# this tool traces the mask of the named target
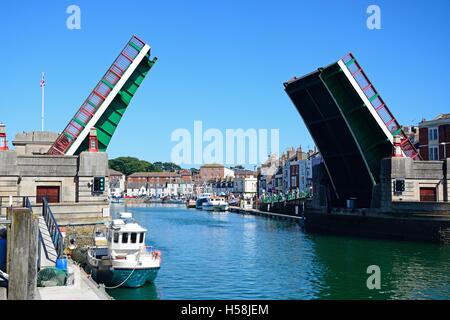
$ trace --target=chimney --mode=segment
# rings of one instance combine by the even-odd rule
[[[295,149],[292,147],[291,146],[288,150],[288,159],[292,158],[295,154]]]
[[[297,160],[302,160],[302,152],[303,154],[302,149],[302,148],[300,145],[297,149],[297,156],[296,154]]]

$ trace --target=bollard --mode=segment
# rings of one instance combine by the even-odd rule
[[[27,300],[34,300],[36,296],[37,284],[37,271],[39,251],[39,220],[38,215],[30,214],[30,223],[29,246],[28,266],[27,285]]]
[[[11,231],[8,236],[9,248],[11,248],[9,281],[8,300],[26,300],[35,298],[36,288],[38,240],[38,217],[31,214],[29,210],[24,208],[12,209],[11,220]]]

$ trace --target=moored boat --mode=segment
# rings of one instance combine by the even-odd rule
[[[203,209],[203,203],[207,202],[209,197],[212,195],[209,193],[203,193],[199,195],[196,201],[196,209]]]
[[[194,199],[190,199],[186,201],[186,207],[189,208],[196,208],[196,201]]]
[[[208,199],[203,205],[202,204],[203,210],[210,211],[227,211],[229,206],[227,202],[224,197],[218,196],[212,196],[208,198]]]
[[[124,212],[119,214],[119,219],[114,219],[108,226],[105,244],[100,244],[89,248],[88,253],[87,262],[93,278],[97,283],[102,283],[109,287],[139,287],[143,285],[147,282],[153,282],[157,275],[161,262],[161,253],[145,245],[145,238],[147,230],[132,219],[131,213]]]

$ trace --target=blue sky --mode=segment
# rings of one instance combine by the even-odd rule
[[[298,113],[283,90],[283,82],[294,76],[300,76],[338,60],[350,50],[354,53],[401,124],[412,124],[450,110],[450,0],[418,1],[277,1],[62,1],[36,1],[12,1],[2,4],[0,23],[2,74],[0,86],[3,93],[0,103],[0,121],[6,123],[10,141],[17,132],[40,130],[40,72],[46,72],[46,130],[61,131],[115,58],[132,34],[136,34],[152,46],[152,54],[159,58],[129,107],[108,149],[110,158],[125,155],[134,156],[151,161],[170,161],[170,153],[175,144],[169,139],[173,130],[183,128],[193,131],[194,120],[203,120],[203,128],[234,129],[280,129],[280,149],[301,145],[305,148],[313,146],[313,142]],[[366,27],[367,7],[373,3],[381,7],[382,30],[370,30]],[[66,29],[67,8],[71,3],[81,7],[81,30]]]

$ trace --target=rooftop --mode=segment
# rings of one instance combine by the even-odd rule
[[[256,175],[256,172],[248,169],[234,169],[235,175]]]
[[[180,175],[179,173],[175,172],[137,172],[130,175],[128,176],[131,177],[179,177]]]
[[[201,168],[224,168],[224,165],[222,164],[218,164],[215,163],[211,164],[205,164],[200,167]]]
[[[442,114],[436,117],[434,120],[449,119],[450,119],[450,113],[446,113],[448,114]]]
[[[419,127],[424,127],[432,125],[436,125],[444,123],[449,123],[450,121],[450,113],[445,113],[447,114],[441,114],[435,117],[434,119],[430,120],[423,119],[419,124]]]
[[[52,143],[57,139],[58,135],[58,133],[46,131],[35,131],[31,132],[27,132],[17,133],[14,139],[13,144],[14,145],[17,143]]]
[[[118,175],[122,176],[124,174],[116,170],[110,168],[109,171],[110,176],[120,176]]]

